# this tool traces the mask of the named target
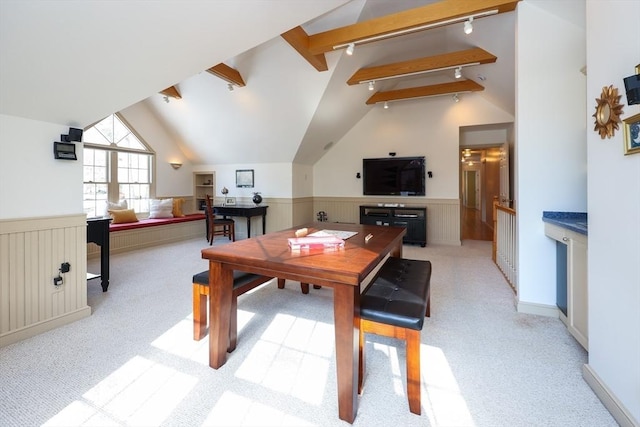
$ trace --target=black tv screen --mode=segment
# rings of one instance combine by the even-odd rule
[[[425,157],[392,157],[390,158],[379,158],[363,159],[363,195],[369,195],[425,196]]]

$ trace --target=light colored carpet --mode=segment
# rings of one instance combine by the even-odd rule
[[[302,296],[298,282],[288,282],[285,290],[277,290],[275,280],[239,298],[239,345],[219,371],[208,368],[208,339],[192,341],[191,275],[208,268],[199,251],[207,245],[203,238],[176,244],[111,256],[111,284],[107,293],[103,293],[97,280],[89,282],[88,301],[94,312],[89,318],[0,349],[0,426],[60,425],[115,426],[348,426],[338,419],[334,350],[332,290],[324,288]],[[366,347],[367,371],[355,426],[613,426],[617,425],[580,375],[588,356],[557,319],[515,313],[513,292],[490,259],[491,242],[465,241],[462,247],[436,246],[404,246],[404,257],[432,260],[432,314],[422,331],[422,416],[409,413],[406,395],[404,344],[384,337],[370,336]],[[97,268],[97,260],[90,261],[90,268]]]

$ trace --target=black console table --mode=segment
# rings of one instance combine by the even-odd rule
[[[227,205],[225,206],[214,206],[213,209],[215,215],[221,215],[225,218],[229,216],[236,217],[246,217],[247,225],[247,237],[251,238],[251,217],[258,216],[262,216],[262,232],[264,235],[266,228],[266,215],[268,206],[244,205]]]
[[[427,233],[426,226],[426,208],[422,207],[371,206],[360,205],[360,224],[406,227],[407,232],[403,239],[403,243],[419,243],[422,247],[426,246]]]
[[[110,218],[92,218],[87,220],[87,243],[92,242],[100,246],[101,255],[101,268],[100,275],[91,278],[101,277],[101,285],[104,293],[107,291],[109,284],[109,252],[110,248],[109,231]]]

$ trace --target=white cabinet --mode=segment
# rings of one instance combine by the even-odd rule
[[[215,172],[194,172],[193,176],[194,188],[193,192],[194,196],[194,205],[193,207],[194,211],[204,211],[206,195],[209,194],[213,198],[215,194]]]
[[[587,253],[588,247],[587,236],[549,223],[545,223],[545,234],[549,237],[566,246],[566,265],[556,265],[559,273],[557,287],[562,288],[562,279],[566,280],[566,290],[567,312],[566,316],[560,310],[560,318],[565,324],[569,331],[584,348],[588,351],[588,312]],[[557,251],[564,250],[560,246]],[[564,259],[560,255],[559,259]]]

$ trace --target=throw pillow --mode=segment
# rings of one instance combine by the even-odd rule
[[[133,209],[120,209],[118,210],[109,210],[109,213],[112,219],[114,224],[125,223],[138,222],[138,219]]]
[[[126,199],[122,199],[116,203],[105,201],[105,208],[104,217],[108,217],[110,216],[109,211],[112,210],[119,210],[128,209],[128,207]]]
[[[149,218],[172,218],[173,216],[172,212],[173,208],[173,201],[172,197],[167,199],[151,199]]]
[[[182,198],[174,198],[173,201],[173,207],[172,211],[173,217],[184,217],[183,209],[184,199]]]

